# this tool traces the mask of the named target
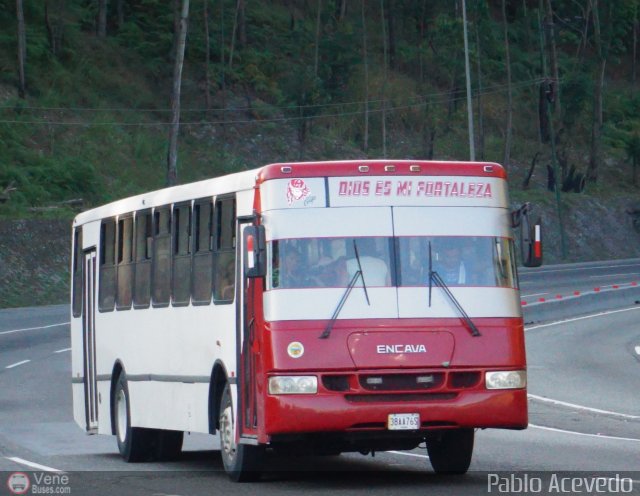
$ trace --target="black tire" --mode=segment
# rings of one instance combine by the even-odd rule
[[[155,443],[155,451],[154,456],[156,460],[163,461],[173,461],[179,458],[182,448],[184,436],[184,432],[180,431],[149,429],[152,433]]]
[[[130,397],[127,384],[126,375],[123,370],[118,379],[114,390],[113,403],[113,411],[115,422],[116,437],[119,451],[124,460],[129,463],[148,461],[153,458],[153,431],[141,428],[135,428],[131,426],[130,401]]]
[[[224,468],[230,479],[236,482],[250,482],[258,480],[261,476],[260,467],[262,459],[263,451],[260,447],[241,444],[236,444],[235,439],[235,411],[233,407],[230,389],[226,383],[221,399],[219,413],[220,449]]]
[[[427,441],[427,448],[430,461],[435,472],[441,474],[463,474],[467,472],[471,462],[474,444],[474,429],[459,429],[457,430],[442,431]]]

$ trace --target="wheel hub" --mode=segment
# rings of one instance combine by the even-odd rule
[[[127,429],[127,401],[126,396],[122,388],[118,393],[116,397],[116,425],[117,435],[120,442],[123,443],[125,442]]]
[[[233,420],[233,415],[231,407],[227,406],[222,413],[220,420],[220,440],[222,453],[227,459],[231,461],[235,458],[237,450],[235,440],[235,436]]]

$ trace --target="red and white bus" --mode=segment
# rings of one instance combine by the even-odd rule
[[[523,429],[527,427],[526,364],[523,325],[514,252],[513,219],[523,217],[526,265],[540,264],[539,230],[529,226],[526,207],[515,217],[509,210],[505,170],[495,163],[382,160],[271,164],[258,169],[134,196],[79,214],[73,224],[72,299],[72,374],[75,421],[88,432],[115,435],[121,455],[129,462],[173,457],[180,453],[184,432],[219,433],[224,467],[235,481],[258,478],[265,450],[323,453],[411,450],[425,442],[434,471],[465,473],[471,461],[475,428]]]

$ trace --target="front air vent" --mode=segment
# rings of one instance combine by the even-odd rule
[[[480,381],[481,376],[480,372],[451,372],[449,379],[449,386],[454,389],[471,388],[477,385]]]
[[[350,389],[349,382],[349,375],[324,375],[322,378],[322,382],[324,386],[327,390],[333,391],[340,392],[348,391]]]

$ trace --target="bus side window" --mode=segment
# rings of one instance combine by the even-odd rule
[[[191,283],[191,206],[190,204],[174,205],[173,212],[173,267],[172,290],[172,304],[178,306],[188,305],[190,300]]]
[[[154,228],[152,274],[152,282],[153,306],[164,306],[168,305],[170,301],[171,285],[171,218],[169,205],[154,209]]]
[[[116,226],[115,219],[111,218],[102,221],[101,228],[100,242],[99,301],[99,311],[103,312],[112,311],[115,305],[116,284],[117,272],[116,274],[115,256]]]
[[[76,227],[74,231],[73,262],[72,272],[73,276],[73,286],[72,290],[73,294],[72,301],[72,307],[73,317],[80,317],[82,313],[83,298],[82,287],[84,258],[83,257],[82,234],[82,227]]]
[[[211,200],[208,199],[203,201],[196,201],[194,208],[194,252],[192,262],[192,300],[194,304],[208,304],[211,302],[212,290],[212,266],[213,206]]]
[[[151,280],[151,259],[153,243],[152,220],[151,210],[145,211],[137,212],[135,218],[135,258],[134,287],[133,298],[134,308],[147,308],[150,302]]]
[[[125,217],[119,218],[117,238],[118,242],[117,263],[118,267],[117,284],[116,307],[119,310],[131,309],[132,297],[133,271],[134,267],[133,262],[133,218],[130,214]]]
[[[217,199],[215,205],[216,233],[214,242],[215,254],[214,283],[214,301],[222,303],[229,303],[233,300],[235,293],[235,263],[236,259],[235,244],[235,198],[230,198]]]

